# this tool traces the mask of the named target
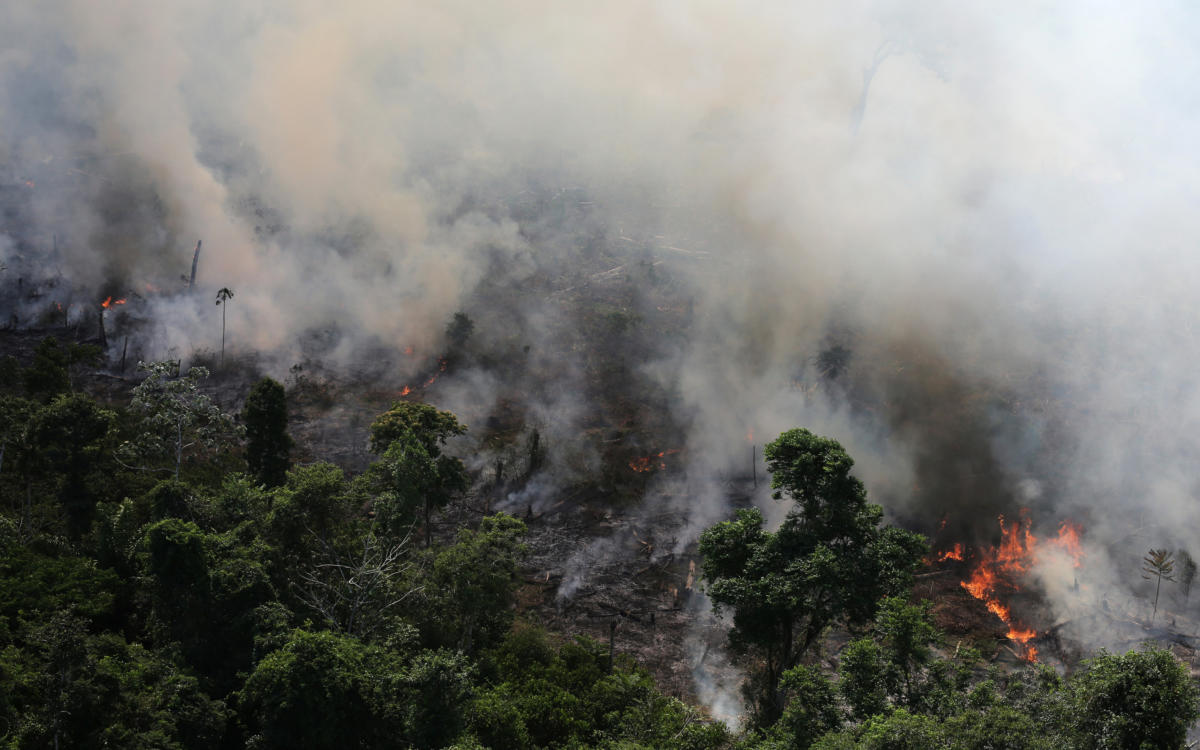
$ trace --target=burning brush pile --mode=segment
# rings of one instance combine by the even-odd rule
[[[986,607],[1007,629],[1006,635],[1021,658],[1029,662],[1037,662],[1038,648],[1034,641],[1043,633],[1014,610],[1017,601],[1029,598],[1023,596],[1032,584],[1033,572],[1040,566],[1079,568],[1083,555],[1080,541],[1081,527],[1070,521],[1063,521],[1053,537],[1040,537],[1034,534],[1028,516],[1024,512],[1016,521],[1008,521],[1001,515],[998,520],[1001,534],[998,545],[971,548],[958,541],[935,553],[931,562],[959,566],[966,572],[959,586]],[[1078,588],[1077,577],[1073,585]]]

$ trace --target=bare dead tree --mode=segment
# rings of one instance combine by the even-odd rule
[[[410,597],[420,592],[422,587],[408,585],[406,578],[414,563],[406,556],[412,532],[397,542],[381,539],[372,531],[364,535],[361,541],[361,551],[341,553],[326,540],[317,537],[322,547],[320,561],[311,569],[301,574],[295,588],[299,598],[323,617],[337,631],[365,639],[376,633],[386,621],[387,614]]]
[[[195,247],[188,286],[188,290],[191,291],[194,287],[197,272],[198,260],[200,253],[202,244],[202,240],[198,240],[196,247]]]

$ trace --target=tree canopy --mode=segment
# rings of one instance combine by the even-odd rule
[[[731,611],[734,620],[729,642],[736,651],[754,653],[764,661],[755,692],[760,722],[770,723],[777,719],[783,707],[778,685],[783,672],[797,665],[827,627],[837,622],[864,623],[872,617],[881,598],[908,590],[912,574],[927,548],[921,536],[900,529],[882,526],[882,507],[868,503],[862,482],[850,473],[854,462],[837,442],[794,428],[767,445],[764,451],[776,499],[788,498],[792,504],[778,531],[765,531],[763,514],[755,509],[739,510],[734,519],[708,528],[699,539],[709,594],[718,612]]]
[[[246,458],[249,470],[261,482],[268,487],[275,487],[283,484],[291,462],[290,456],[293,442],[287,431],[288,418],[285,388],[272,378],[263,378],[252,387],[242,411],[242,418],[246,433]]]

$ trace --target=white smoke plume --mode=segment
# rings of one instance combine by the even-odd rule
[[[962,536],[986,537],[998,515],[1026,505],[1049,526],[1072,516],[1096,550],[1095,585],[1129,590],[1145,547],[1185,547],[1200,517],[1194,468],[1200,413],[1195,290],[1200,274],[1197,216],[1197,11],[1186,3],[961,3],[620,0],[585,5],[537,0],[418,2],[407,0],[184,2],[49,0],[0,4],[0,243],[6,319],[30,321],[50,298],[25,294],[38,269],[90,302],[114,291],[180,287],[197,239],[204,239],[198,285],[238,291],[226,312],[238,346],[289,352],[318,338],[329,366],[360,362],[370,350],[434,352],[450,314],[464,309],[556,391],[530,400],[527,412],[581,471],[599,464],[596,452],[561,447],[592,428],[577,335],[554,298],[582,285],[661,283],[687,302],[686,327],[623,363],[632,386],[659,388],[693,477],[740,471],[748,447],[798,424],[842,440],[875,498],[901,517],[930,526],[944,514]],[[211,299],[187,305],[177,295],[151,298],[159,350],[215,340]],[[451,391],[453,406],[482,413],[498,398],[488,377],[473,376]],[[693,532],[726,511],[720,490],[697,489]],[[1044,490],[1031,500],[1019,488],[1032,480]]]

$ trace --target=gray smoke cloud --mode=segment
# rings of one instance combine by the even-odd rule
[[[929,530],[943,514],[957,537],[987,541],[997,515],[1025,507],[1051,530],[1065,516],[1084,523],[1094,587],[1134,592],[1145,546],[1186,546],[1197,523],[1194,436],[1200,423],[1196,375],[1197,190],[1196,10],[1185,4],[860,2],[494,2],[182,2],[51,0],[0,5],[0,254],[6,290],[40,273],[87,302],[124,289],[179,289],[197,239],[204,239],[200,284],[238,290],[227,312],[239,346],[279,352],[282,369],[303,341],[325,336],[324,359],[348,367],[373,351],[434,353],[450,314],[465,309],[531,381],[554,386],[523,409],[576,477],[600,466],[605,436],[591,420],[589,362],[580,352],[578,322],[562,312],[579,288],[625,300],[600,321],[624,337],[629,320],[657,314],[652,295],[629,289],[652,278],[677,305],[678,335],[641,343],[613,367],[636,388],[655,388],[666,426],[680,430],[679,447],[691,478],[686,541],[729,510],[718,477],[745,470],[747,448],[798,424],[843,441],[876,501]],[[214,339],[212,302],[147,294],[153,352]],[[478,373],[460,375],[443,405],[480,416],[521,391],[519,382]],[[28,321],[55,293],[43,290],[36,299],[10,294],[2,312]],[[1047,594],[1066,611],[1076,588],[1047,573]]]

